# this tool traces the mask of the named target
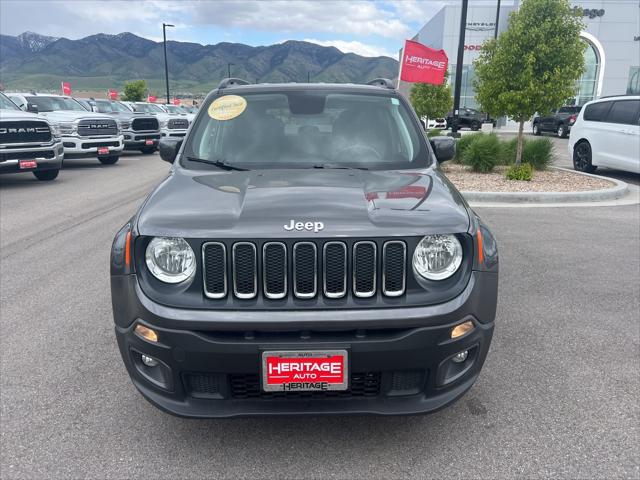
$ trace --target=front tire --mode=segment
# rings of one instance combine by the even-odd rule
[[[148,154],[152,154],[157,151],[157,147],[153,146],[154,147],[144,147],[140,149],[141,153],[146,155]]]
[[[558,138],[566,138],[568,132],[566,127],[564,124],[560,124],[557,128],[557,134]]]
[[[481,128],[481,124],[479,122],[475,121],[473,121],[472,123],[471,121],[470,127],[472,131],[476,131],[480,129]]]
[[[108,156],[98,157],[98,159],[102,164],[107,165],[112,165],[118,162],[119,158],[119,155],[111,155],[113,156]]]
[[[596,171],[597,167],[592,164],[592,151],[590,145],[587,141],[580,141],[574,148],[573,157],[573,161],[574,169],[581,172],[588,173],[592,173]]]
[[[533,128],[533,135],[535,136],[539,136],[541,135],[541,131],[540,128],[539,123],[534,123]]]
[[[41,181],[51,181],[57,178],[57,177],[59,173],[59,169],[50,169],[52,170],[36,171],[32,172],[37,179]]]

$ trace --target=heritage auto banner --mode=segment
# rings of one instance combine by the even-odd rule
[[[417,42],[406,40],[402,60],[400,78],[403,81],[417,83],[426,83],[439,85],[443,83],[445,78],[445,73],[447,69],[448,59],[444,50],[435,50],[428,47]]]
[[[63,95],[65,95],[69,96],[72,94],[71,85],[69,82],[61,82],[62,91]]]
[[[117,100],[118,96],[118,94],[117,90],[111,89],[109,89],[108,92],[108,98],[112,100]]]

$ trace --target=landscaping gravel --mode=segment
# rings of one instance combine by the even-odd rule
[[[495,167],[494,171],[489,173],[477,173],[470,170],[470,168],[459,164],[450,163],[442,166],[442,170],[459,191],[488,192],[563,192],[588,191],[611,188],[616,185],[608,180],[583,175],[569,171],[554,169],[550,169],[543,171],[535,171],[531,181],[523,181],[507,180],[505,176],[507,167],[503,166]]]

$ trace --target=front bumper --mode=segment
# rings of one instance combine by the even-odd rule
[[[63,163],[64,151],[61,140],[53,143],[35,147],[31,146],[27,146],[15,148],[6,148],[0,149],[0,174],[13,173],[19,173],[60,169]],[[36,160],[37,168],[23,169],[20,168],[20,160]]]
[[[454,401],[473,385],[482,367],[491,342],[497,294],[497,274],[474,271],[468,285],[461,295],[446,303],[424,307],[338,311],[210,311],[177,309],[157,304],[143,294],[134,275],[112,276],[112,294],[116,335],[123,360],[134,385],[151,403],[172,414],[189,417],[226,417],[252,415],[349,414],[415,414],[435,411]],[[340,394],[325,395],[321,393],[265,394],[259,387],[261,352],[272,350],[331,350],[346,349],[349,355],[350,389]],[[159,343],[150,343],[133,332],[138,322],[159,332]],[[455,340],[450,339],[451,328],[468,319],[476,325],[473,331]],[[463,364],[452,364],[451,357],[464,350],[470,353]],[[148,367],[141,363],[141,354],[151,356],[160,363],[155,367]]]
[[[98,147],[106,147],[110,150],[108,155],[119,155],[122,151],[124,147],[124,139],[122,135],[116,136],[90,137],[68,136],[63,136],[62,139],[66,158],[75,158],[98,157]]]
[[[181,138],[185,136],[187,132],[187,129],[174,129],[166,128],[166,127],[161,129],[161,136],[164,137],[168,137]]]
[[[124,149],[127,150],[138,149],[148,147],[157,147],[161,136],[160,131],[123,131],[124,145]],[[147,144],[148,139],[152,141],[151,145]]]

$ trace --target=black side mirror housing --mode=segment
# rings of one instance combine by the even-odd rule
[[[183,138],[172,138],[168,137],[166,138],[162,138],[159,143],[159,149],[160,157],[165,161],[173,164],[175,160],[183,142]]]
[[[430,138],[430,142],[433,149],[438,162],[442,162],[453,159],[455,157],[456,149],[456,142],[454,138],[447,136],[438,136]]]
[[[36,104],[28,103],[27,104],[27,109],[25,109],[29,112],[37,114],[38,112],[38,108]]]

